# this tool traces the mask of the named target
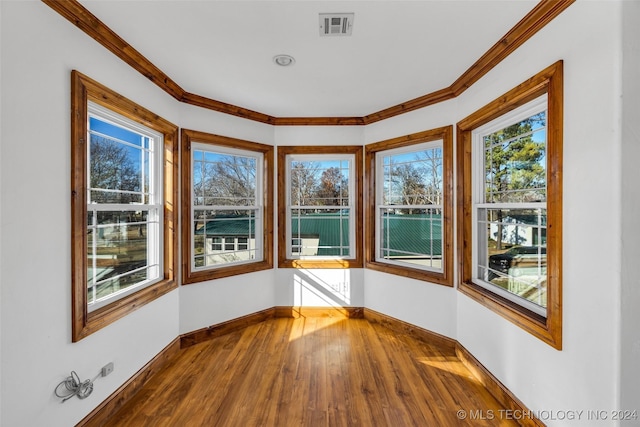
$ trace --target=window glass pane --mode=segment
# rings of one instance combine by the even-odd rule
[[[204,267],[256,259],[256,240],[255,229],[258,218],[256,209],[250,210],[195,210],[194,215],[194,224],[196,224],[194,232],[194,253],[196,262],[195,267]]]
[[[257,158],[206,151],[194,150],[193,175],[193,195],[194,205],[221,206],[255,206],[256,202],[257,170]]]
[[[122,143],[126,143],[141,148],[145,148],[144,137],[138,133],[126,128],[100,119],[96,117],[90,117],[89,122],[90,128],[93,133],[117,139]]]
[[[543,111],[526,119],[483,137],[485,178],[485,202],[490,203],[523,202],[546,202],[546,112]]]
[[[149,138],[126,129],[100,120],[92,116],[90,120],[89,169],[90,203],[146,203],[149,190],[149,153],[147,147]]]
[[[383,183],[382,204],[387,205],[417,205],[442,204],[442,148],[423,150],[391,155],[383,157],[382,179]]]
[[[151,151],[145,150],[141,152],[141,158],[143,163],[142,170],[143,176],[143,180],[141,186],[142,190],[143,204],[149,204],[158,203],[162,201],[162,196],[158,194],[154,195],[153,191],[156,189],[152,188],[153,183],[151,177],[151,165],[153,157],[153,152]],[[143,138],[147,141],[147,145],[152,141],[148,138]],[[156,200],[151,199],[152,196],[154,196]]]
[[[381,176],[382,186],[379,198],[383,206],[378,213],[378,250],[377,259],[408,266],[432,270],[442,270],[442,234],[443,220],[442,215],[443,193],[443,150],[441,145],[432,143],[415,145],[412,151],[391,152],[378,158],[381,163]]]
[[[193,168],[192,182],[193,200],[193,204],[197,206],[200,205],[204,205],[204,183],[203,168],[204,170],[203,162],[199,161],[194,161]],[[199,151],[194,151],[194,156],[198,155],[202,158],[203,153]]]
[[[149,276],[146,268],[142,268],[134,271],[124,273],[120,276],[112,277],[114,276],[110,274],[100,277],[107,277],[94,283],[88,284],[87,294],[89,303],[94,303],[104,298],[108,298],[110,296],[147,280]]]
[[[231,149],[199,142],[192,152],[192,219],[194,227],[192,231],[193,247],[193,265],[195,269],[208,269],[223,267],[227,264],[250,262],[262,258],[262,236],[256,236],[256,221],[260,221],[262,200],[258,196],[263,172],[260,168],[262,163],[261,154],[257,152]]]
[[[438,269],[442,269],[442,209],[413,209],[412,213],[404,213],[402,209],[388,209],[382,208],[380,212],[380,250],[379,257],[384,259],[402,263]]]
[[[293,238],[292,241],[291,246],[292,244],[292,253],[295,254],[300,254],[302,249],[302,239],[300,238]]]
[[[88,255],[87,283],[90,304],[96,300],[145,281],[151,277],[147,268],[149,266],[148,239],[149,230],[153,223],[149,219],[149,211],[117,211],[97,212],[89,212],[87,242]]]
[[[292,161],[290,170],[291,202],[292,206],[349,206],[349,186],[350,160],[323,160],[321,161]]]
[[[204,255],[205,251],[205,237],[202,231],[204,227],[204,221],[195,221],[195,234],[193,238],[193,250],[194,256]]]
[[[292,252],[304,256],[350,256],[349,241],[349,208],[317,208],[315,209],[292,209],[291,216],[291,227],[292,243],[299,245],[293,248]]]
[[[546,308],[546,209],[478,209],[478,234],[479,248],[478,277],[515,295]]]

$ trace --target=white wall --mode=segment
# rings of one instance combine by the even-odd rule
[[[621,169],[622,195],[622,239],[621,250],[622,272],[621,315],[621,372],[620,409],[638,409],[640,405],[640,311],[640,290],[637,265],[640,258],[640,190],[640,169],[638,165],[640,154],[640,83],[638,78],[640,71],[640,2],[623,2],[622,8],[624,27],[623,35],[622,106],[622,165]]]
[[[367,269],[365,273],[365,307],[369,308],[423,328],[452,338],[456,337],[456,289]],[[365,131],[365,145],[419,132],[454,124],[459,119],[457,99],[441,103],[366,126]]]
[[[174,123],[178,113],[174,101],[40,2],[2,2],[2,133],[1,184],[2,229],[1,252],[2,290],[2,426],[67,426],[75,424],[173,340],[178,335],[178,292],[174,291],[78,343],[71,344],[70,207],[70,71],[77,69]],[[85,400],[73,399],[61,405],[53,393],[55,386],[74,369],[83,380],[96,376],[102,366],[111,361],[115,363],[115,370],[110,376],[96,380],[93,394]]]
[[[274,293],[274,270],[269,270],[257,272],[182,286],[180,290],[180,333],[183,334],[214,325],[275,306]]]
[[[444,290],[421,289],[409,279],[399,280],[380,273],[365,271],[365,306],[456,338],[533,411],[585,410],[580,425],[615,425],[610,418],[605,422],[586,419],[586,411],[620,409],[619,374],[620,240],[620,139],[621,53],[620,34],[621,2],[579,2],[575,3],[513,54],[454,101],[433,106],[369,126],[366,131],[367,143],[447,124],[453,124],[558,60],[564,60],[564,257],[564,350],[559,352],[491,311],[459,293],[452,298]],[[634,174],[628,185],[638,187],[636,158],[629,160],[629,175]],[[455,313],[454,332],[448,325],[449,320],[438,322],[438,316],[443,311]],[[549,419],[550,414],[541,413],[548,426],[566,425],[566,421]],[[637,350],[628,353],[627,369],[637,365]],[[432,316],[417,312],[416,293],[423,293],[423,310]],[[638,406],[638,395],[632,393],[637,382],[627,386],[628,397]],[[633,314],[636,327],[630,327],[628,333],[637,339],[637,313]],[[629,222],[637,228],[637,215],[628,215]],[[627,6],[634,11],[637,26],[637,7]],[[594,202],[604,208],[594,210]]]
[[[2,245],[0,245],[0,385],[3,381],[2,374],[2,315],[2,262]],[[2,92],[3,83],[2,82],[2,69],[1,65],[2,59],[1,55],[2,47],[2,33],[0,30],[0,101],[3,97]],[[2,102],[0,102],[0,166],[2,163],[2,134],[1,129],[3,129],[2,122]],[[2,235],[2,199],[0,196],[0,242],[3,242]],[[2,395],[0,391],[0,422],[2,419]],[[0,2],[0,22],[2,22],[2,2]],[[0,172],[0,195],[2,190],[2,175]]]
[[[182,128],[200,131],[218,135],[241,139],[269,145],[274,145],[274,127],[270,125],[248,120],[225,114],[218,113],[205,109],[187,104],[180,103],[178,106],[179,110],[179,116],[177,124]]]

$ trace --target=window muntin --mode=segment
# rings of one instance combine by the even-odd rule
[[[443,147],[443,141],[439,140],[378,152],[376,156],[376,168],[378,172],[376,194],[376,230],[378,231],[376,241],[376,261],[439,272],[443,271]]]
[[[87,305],[90,312],[162,279],[163,265],[161,250],[163,243],[163,231],[162,162],[163,136],[158,133],[94,103],[88,102],[87,183],[87,289]]]
[[[287,155],[287,231],[287,256],[292,259],[333,259],[340,258],[351,259],[355,258],[354,202],[352,196],[354,189],[353,171],[355,156],[351,154],[299,155]]]
[[[475,180],[473,211],[474,240],[473,251],[473,280],[478,284],[542,316],[546,316],[547,299],[546,242],[547,211],[546,206],[547,192],[546,177],[547,171],[546,94],[473,131],[472,136],[473,176]]]
[[[262,232],[256,233],[256,223],[260,232],[263,216],[262,189],[264,159],[262,153],[192,142],[191,151],[192,178],[191,217],[194,225],[191,230],[192,254],[191,267],[193,271],[199,271],[261,260],[263,244]]]

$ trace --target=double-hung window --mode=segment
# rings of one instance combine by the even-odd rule
[[[281,226],[284,231],[281,235],[280,260],[281,266],[312,266],[339,267],[352,266],[361,261],[361,204],[361,193],[362,147],[315,147],[281,147],[279,151],[279,163],[285,183],[281,191]]]
[[[183,274],[185,284],[259,270],[272,267],[271,234],[273,217],[271,211],[272,197],[269,193],[272,180],[273,147],[261,144],[183,129],[183,189],[184,193],[183,224]]]
[[[459,204],[458,219],[460,262],[460,291],[493,310],[559,350],[562,345],[562,73],[562,62],[558,62],[497,99],[458,123],[458,162]]]
[[[176,248],[173,236],[177,170],[175,163],[176,145],[178,128],[151,112],[75,71],[72,74],[72,194],[72,340],[77,341],[161,296],[177,286],[174,275],[176,269],[174,253]]]
[[[473,160],[472,173],[476,184],[473,189],[473,235],[477,236],[473,245],[474,280],[480,285],[541,315],[546,316],[547,298],[546,261],[547,188],[546,184],[547,160],[546,128],[547,114],[547,96],[543,96],[473,131]]]
[[[366,171],[369,194],[367,217],[367,267],[382,271],[452,286],[452,224],[450,219],[452,207],[452,125],[395,139],[367,145]]]
[[[87,283],[87,303],[90,312],[106,305],[113,301],[161,279],[163,267],[162,247],[163,242],[162,159],[163,138],[161,134],[94,103],[89,102],[89,113],[87,167],[87,238],[88,260]]]

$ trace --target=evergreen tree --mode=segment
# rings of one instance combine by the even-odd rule
[[[546,116],[543,112],[484,137],[485,167],[485,201],[491,203],[526,202],[538,202],[546,200],[546,167],[544,162],[546,154],[546,137],[540,141],[533,135],[542,135],[545,131]],[[504,216],[502,210],[497,211],[498,230],[496,241],[496,249],[502,249],[503,232],[502,221]]]

